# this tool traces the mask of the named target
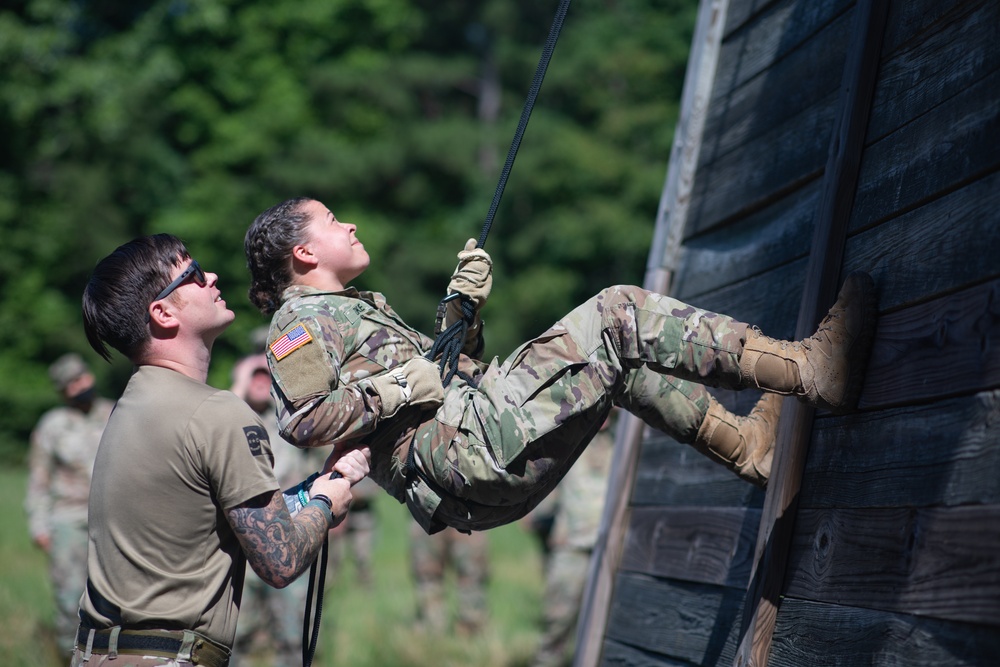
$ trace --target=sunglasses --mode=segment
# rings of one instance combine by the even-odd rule
[[[200,286],[204,287],[207,282],[206,277],[204,272],[196,260],[192,260],[190,265],[153,299],[153,302],[164,299],[176,289],[182,285],[187,279],[193,276],[194,282]]]

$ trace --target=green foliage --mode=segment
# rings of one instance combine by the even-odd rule
[[[104,365],[89,351],[80,326],[79,299],[92,266],[118,245],[142,233],[169,232],[180,236],[203,265],[215,272],[238,321],[217,344],[210,383],[226,387],[232,360],[249,349],[249,331],[265,322],[246,300],[247,277],[242,249],[243,234],[256,213],[284,198],[306,194],[323,200],[344,220],[353,221],[375,261],[358,286],[383,291],[408,322],[430,332],[435,308],[465,239],[479,235],[556,4],[513,0],[473,3],[419,0],[103,0],[20,0],[0,8],[0,235],[0,393],[0,459],[20,458],[32,423],[56,400],[44,374],[47,364],[67,350],[83,352],[94,362],[104,394],[118,395],[128,373],[127,362]],[[487,307],[488,355],[505,355],[523,339],[541,331],[567,310],[609,283],[641,281],[669,151],[696,6],[695,0],[579,0],[572,5],[487,245],[496,262],[495,294]]]

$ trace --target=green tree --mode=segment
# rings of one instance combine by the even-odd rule
[[[303,194],[322,199],[343,219],[359,224],[359,234],[376,261],[359,285],[384,292],[407,320],[427,332],[464,239],[478,236],[556,5],[518,0],[488,0],[482,3],[417,0],[20,0],[0,8],[0,127],[5,139],[0,151],[0,309],[0,397],[11,408],[0,417],[0,457],[18,457],[39,413],[55,400],[44,371],[49,362],[68,349],[87,352],[79,315],[79,297],[94,262],[138,234],[166,231],[181,236],[201,263],[215,273],[238,321],[218,343],[210,383],[225,387],[233,358],[249,350],[249,331],[266,322],[249,304],[242,238],[253,215],[282,199]],[[487,245],[496,262],[495,291],[487,310],[488,354],[502,355],[606,284],[641,280],[669,149],[696,6],[695,0],[576,0],[570,11]],[[116,396],[131,369],[122,359],[107,367],[90,352],[104,393]]]

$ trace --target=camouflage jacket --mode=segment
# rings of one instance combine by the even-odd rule
[[[371,477],[401,502],[405,501],[405,458],[417,427],[435,415],[404,407],[391,420],[381,420],[381,404],[375,392],[364,381],[427,353],[434,341],[406,324],[386,302],[383,294],[349,289],[337,292],[326,292],[303,286],[292,286],[285,291],[281,308],[272,316],[267,355],[273,378],[272,394],[276,404],[282,436],[299,447],[314,447],[332,444],[340,450],[368,444],[372,451]],[[455,400],[468,393],[468,386],[458,377],[445,390],[445,403],[455,407]],[[459,363],[460,370],[474,377],[482,371],[477,362],[463,354]]]
[[[62,516],[76,520],[86,520],[91,478],[95,459],[100,440],[114,404],[111,400],[97,397],[88,413],[66,406],[56,407],[44,414],[32,432],[29,459],[29,477],[25,505],[31,534],[34,538],[49,533],[51,521]]]

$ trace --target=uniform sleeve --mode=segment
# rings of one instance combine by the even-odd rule
[[[231,392],[220,391],[207,400],[194,416],[190,426],[192,436],[198,446],[207,476],[221,507],[227,510],[262,494],[275,491],[280,488],[273,471],[273,456],[267,430],[257,414]]]
[[[49,534],[49,520],[53,505],[51,492],[52,474],[52,454],[48,435],[47,420],[43,418],[31,435],[31,444],[29,458],[29,473],[25,505],[30,533],[33,538]]]
[[[317,447],[360,439],[375,429],[381,409],[377,396],[365,392],[355,384],[343,381],[342,366],[346,354],[343,337],[336,321],[330,317],[315,316],[297,319],[283,326],[272,326],[271,339],[267,355],[273,378],[272,394],[276,404],[279,426],[283,437],[298,447]],[[294,331],[301,326],[309,340],[299,345],[303,335]]]

